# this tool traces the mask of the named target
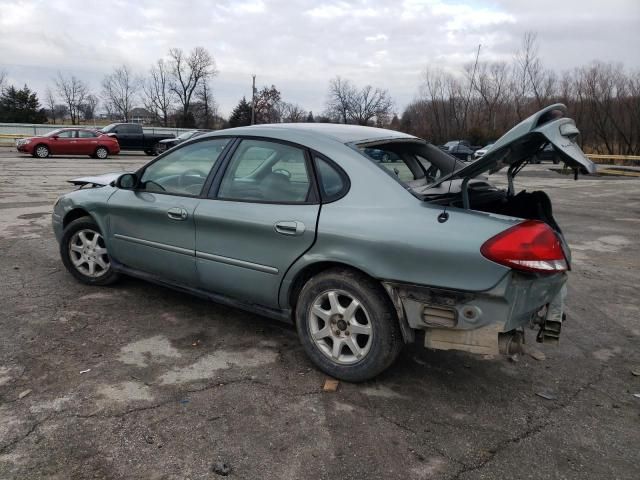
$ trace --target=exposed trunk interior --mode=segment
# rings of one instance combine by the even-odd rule
[[[542,191],[528,192],[524,190],[514,195],[509,195],[506,190],[497,189],[484,182],[469,185],[469,206],[471,210],[504,215],[518,218],[543,221],[560,234],[561,230],[553,216],[551,201],[546,193]],[[458,193],[451,196],[434,200],[433,203],[463,208],[463,202],[462,195]]]

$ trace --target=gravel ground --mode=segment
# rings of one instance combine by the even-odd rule
[[[528,334],[529,345],[546,355],[543,361],[525,355],[515,359],[478,357],[462,353],[429,351],[415,344],[407,347],[396,364],[374,381],[356,385],[341,383],[334,394],[321,391],[325,377],[308,362],[292,328],[261,317],[213,304],[130,278],[108,288],[93,288],[76,283],[62,266],[50,225],[50,209],[57,195],[69,190],[66,178],[135,168],[149,159],[138,155],[123,155],[103,161],[79,157],[37,160],[0,146],[0,478],[151,478],[155,479],[202,478],[289,479],[307,478],[498,479],[511,478],[640,479],[640,397],[640,375],[640,331],[638,289],[640,282],[640,179],[608,177],[584,178],[577,182],[536,165],[522,174],[516,185],[529,189],[544,188],[553,199],[556,216],[573,248],[574,266],[569,285],[568,316],[559,348],[535,345],[533,332]]]

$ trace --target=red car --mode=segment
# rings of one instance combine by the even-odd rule
[[[110,154],[118,154],[121,150],[117,139],[111,136],[103,134],[97,131],[89,129],[68,128],[54,130],[43,136],[34,137],[19,139],[16,142],[16,147],[19,152],[27,153],[39,158],[45,158],[51,155],[88,155],[94,158],[105,159]]]

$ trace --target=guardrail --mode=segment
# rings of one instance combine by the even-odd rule
[[[640,156],[628,155],[620,155],[598,154],[587,154],[585,155],[597,164],[604,165],[633,166],[640,166]]]
[[[104,125],[59,125],[37,124],[1,123],[0,123],[0,136],[4,136],[8,135],[14,138],[18,138],[43,135],[53,130],[64,128],[78,128],[99,129],[104,127]],[[179,134],[193,129],[184,128],[162,127],[149,127],[143,126],[144,133],[171,133],[177,136]]]

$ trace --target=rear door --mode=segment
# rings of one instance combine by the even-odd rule
[[[117,126],[115,131],[119,143],[122,149],[143,149],[143,141],[142,128],[140,125],[130,124],[122,124]]]
[[[92,155],[95,151],[97,147],[97,134],[89,130],[78,130],[77,147],[77,154]]]
[[[311,247],[314,241],[319,210],[318,196],[307,151],[299,146],[260,139],[244,139],[239,142],[224,171],[219,173],[212,189],[212,198],[202,200],[196,209],[196,259],[198,278],[201,288],[251,303],[277,308],[279,286],[286,271],[295,260]]]
[[[114,258],[130,268],[149,273],[168,281],[190,286],[197,285],[195,262],[195,228],[194,213],[200,201],[200,196],[209,174],[229,140],[225,139],[214,139],[189,144],[157,159],[141,171],[139,185],[133,190],[118,189],[109,199],[109,231],[110,249]]]

